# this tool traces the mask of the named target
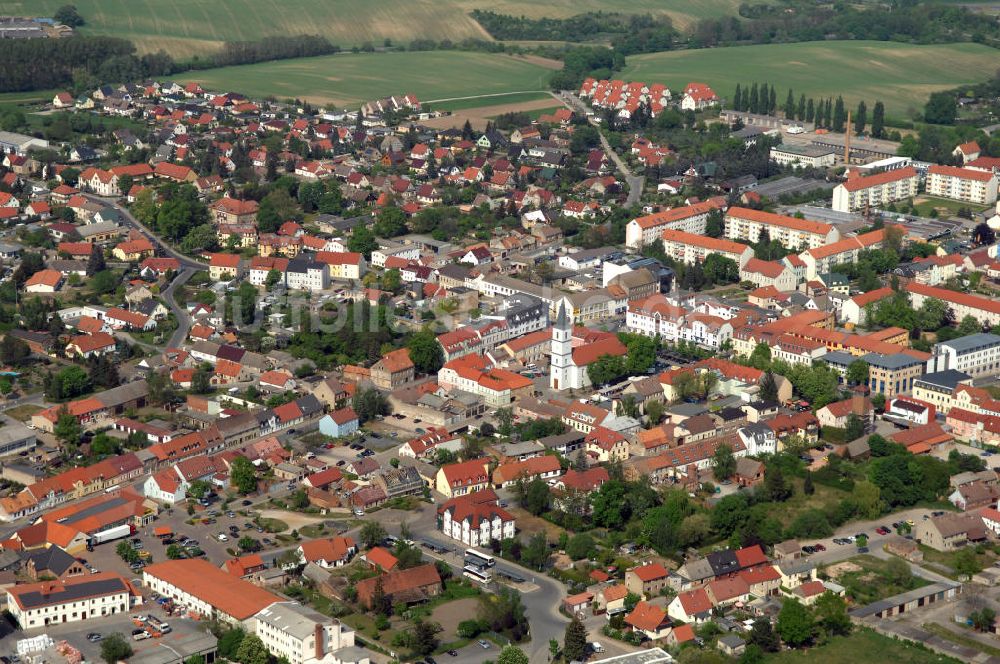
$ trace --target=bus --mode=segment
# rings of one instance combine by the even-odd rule
[[[479,567],[475,565],[467,564],[463,569],[463,576],[484,585],[491,583],[492,579],[492,573],[490,569],[486,567]]]
[[[480,568],[490,568],[495,566],[495,560],[493,556],[480,552],[475,549],[470,548],[465,551],[465,563],[466,567],[471,565]]]

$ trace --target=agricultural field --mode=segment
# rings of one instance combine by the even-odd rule
[[[195,81],[209,89],[233,91],[256,97],[298,98],[321,104],[354,107],[364,101],[395,94],[414,93],[422,102],[517,92],[545,92],[551,70],[529,61],[502,55],[446,51],[406,53],[346,54],[287,60],[191,72],[177,78],[186,82]],[[496,102],[485,96],[476,106],[492,105]]]
[[[983,80],[993,74],[997,63],[997,50],[981,45],[968,43],[949,45],[910,45],[891,42],[841,41],[762,45],[645,54],[629,57],[622,79],[665,83],[674,90],[692,81],[701,81],[713,87],[722,98],[731,97],[737,84],[764,82],[777,86],[779,106],[783,105],[788,86],[792,88],[797,100],[799,93],[817,97],[841,94],[850,105],[865,99],[870,112],[875,99],[885,102],[887,115],[908,118],[911,110],[921,109],[931,92]]]
[[[180,59],[217,49],[221,42],[229,40],[252,40],[271,35],[320,34],[345,48],[369,41],[379,47],[386,38],[404,44],[416,38],[461,40],[468,38],[491,39],[467,13],[476,8],[532,17],[565,17],[589,11],[666,14],[682,30],[702,18],[735,15],[740,0],[702,0],[695,2],[680,0],[551,0],[542,4],[525,0],[380,0],[373,2],[362,0],[283,0],[277,3],[268,0],[164,0],[160,3],[146,0],[73,0],[87,22],[83,32],[114,35],[134,40],[142,51],[165,50]],[[66,0],[0,0],[0,15],[49,16]]]

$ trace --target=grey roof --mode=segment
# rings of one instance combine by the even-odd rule
[[[734,634],[728,634],[719,638],[718,642],[732,649],[745,645],[746,642],[740,637]]]
[[[873,615],[891,608],[937,594],[960,588],[960,583],[948,581],[941,581],[913,590],[886,598],[855,609],[849,612],[851,617],[863,618]]]
[[[265,623],[288,634],[296,639],[303,640],[314,633],[316,624],[326,624],[329,619],[316,611],[293,602],[277,602],[260,611],[255,617],[257,621]]]
[[[690,581],[694,582],[715,577],[715,573],[711,564],[706,557],[700,559],[688,561],[677,570],[677,574]]]
[[[869,353],[860,358],[870,365],[890,370],[896,370],[916,365],[924,365],[923,361],[919,359],[903,353],[888,355],[873,353]]]
[[[92,597],[103,596],[125,592],[129,592],[128,587],[123,579],[113,577],[94,580],[88,577],[83,577],[82,579],[70,581],[65,585],[56,585],[54,592],[44,593],[40,590],[33,590],[18,595],[18,600],[23,609],[32,609],[86,599]]]
[[[31,550],[23,554],[24,563],[33,562],[36,573],[41,573],[48,572],[57,577],[60,576],[76,562],[75,558],[57,546],[51,546],[47,548]]]
[[[585,434],[572,430],[561,434],[556,434],[542,438],[537,441],[547,448],[550,449],[578,444],[582,444],[585,439]]]
[[[681,403],[669,408],[668,412],[672,414],[691,417],[708,412],[709,409],[703,404],[697,403]]]
[[[939,343],[940,345],[949,347],[960,353],[965,353],[977,350],[994,347],[1000,344],[1000,336],[989,333],[977,333]]]
[[[105,407],[115,407],[130,401],[148,396],[149,392],[148,384],[145,379],[142,379],[124,384],[96,394],[95,398],[101,402]]]
[[[959,384],[972,379],[969,375],[953,369],[925,374],[916,379],[919,382],[953,391]]]
[[[827,364],[847,367],[854,361],[858,359],[858,357],[842,351],[829,351],[822,357],[822,361],[826,362]]]

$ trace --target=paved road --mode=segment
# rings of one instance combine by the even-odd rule
[[[172,257],[180,261],[181,267],[170,284],[162,291],[161,295],[168,307],[173,313],[179,325],[167,342],[166,348],[177,348],[187,337],[192,325],[192,321],[186,310],[177,303],[174,297],[175,290],[186,283],[196,271],[208,269],[206,265],[180,253],[164,242],[149,228],[136,219],[127,208],[119,204],[117,199],[92,195],[87,195],[90,199],[113,208],[119,212],[127,225],[142,231],[158,249],[158,254]]]
[[[525,579],[527,588],[521,594],[531,630],[531,641],[520,646],[528,655],[531,662],[547,662],[549,658],[549,640],[554,639],[562,643],[566,625],[568,621],[559,611],[560,604],[566,593],[566,588],[560,583],[545,575],[507,561],[497,561],[495,570]],[[434,553],[461,574],[465,545],[444,536],[436,528],[436,509],[430,505],[422,505],[418,513],[410,513],[408,524],[413,540],[426,540],[451,549],[452,553],[441,556]],[[487,651],[472,643],[460,652],[459,658],[448,658],[457,664],[476,663],[496,656],[497,650]],[[389,530],[398,533],[398,528],[389,526]]]
[[[626,208],[639,204],[642,196],[645,178],[634,174],[626,163],[610,145],[603,133],[598,132],[602,146],[609,158],[613,161],[623,177],[629,188],[629,192],[625,202]],[[590,109],[575,95],[568,91],[563,91],[556,97],[585,116]]]
[[[915,508],[884,516],[879,519],[861,522],[853,521],[838,529],[832,537],[813,540],[800,540],[800,545],[811,545],[819,543],[826,547],[826,551],[809,556],[809,560],[813,561],[816,565],[829,564],[842,561],[857,555],[857,547],[853,544],[833,544],[833,539],[861,533],[865,533],[868,537],[868,549],[873,556],[878,554],[887,540],[895,535],[895,533],[886,536],[878,535],[875,530],[879,526],[891,527],[892,522],[913,520],[915,524],[931,514],[932,510],[924,508]]]

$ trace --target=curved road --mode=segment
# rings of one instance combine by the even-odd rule
[[[101,197],[88,194],[88,198],[103,205],[113,208],[119,213],[126,224],[143,232],[146,236],[158,249],[158,254],[175,258],[180,262],[181,268],[167,287],[162,290],[161,295],[177,321],[178,327],[167,341],[166,348],[177,348],[187,337],[192,325],[192,319],[186,310],[177,304],[174,295],[176,289],[182,286],[199,270],[207,270],[207,265],[182,254],[178,252],[164,242],[150,229],[136,219],[127,208],[119,204],[117,200],[113,198]]]

